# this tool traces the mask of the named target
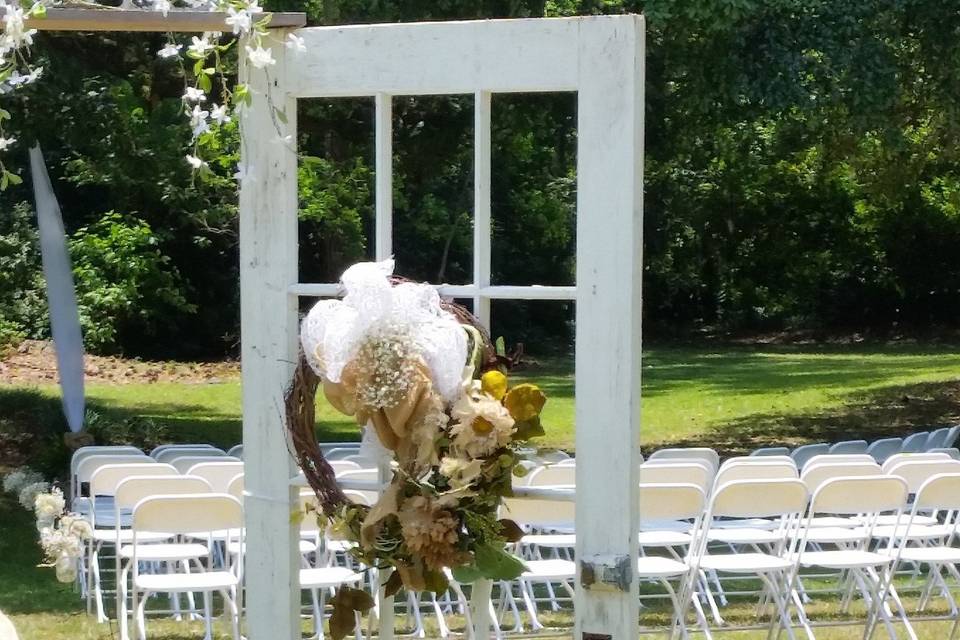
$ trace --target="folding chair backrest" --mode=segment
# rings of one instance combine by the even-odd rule
[[[181,474],[187,474],[191,468],[201,463],[210,462],[241,462],[234,458],[228,457],[224,455],[220,456],[188,455],[183,456],[177,456],[168,460],[168,463],[173,465]]]
[[[89,483],[94,473],[100,468],[104,466],[116,464],[137,464],[142,463],[153,464],[154,460],[141,452],[139,455],[127,455],[97,454],[89,456],[80,461],[75,474],[75,485],[78,490],[85,483]]]
[[[806,509],[809,494],[807,488],[799,479],[782,479],[780,480],[744,480],[725,483],[717,488],[712,499],[710,512],[713,518],[723,517],[734,518],[760,518],[798,515]]]
[[[231,457],[235,457],[242,460],[243,459],[244,445],[242,444],[237,444],[227,450],[227,455]]]
[[[933,476],[943,474],[960,474],[960,461],[951,460],[946,460],[908,461],[897,464],[888,471],[889,475],[901,477],[906,481],[911,493],[917,493],[924,484]]]
[[[815,492],[823,483],[833,479],[855,476],[861,477],[870,476],[882,476],[882,468],[875,463],[821,463],[804,469],[800,478],[808,488],[811,493]]]
[[[94,455],[115,455],[120,456],[127,455],[139,457],[144,455],[143,451],[138,448],[131,446],[106,446],[96,445],[82,447],[76,450],[71,457],[71,475],[75,474],[80,463],[85,459]]]
[[[868,448],[867,453],[871,455],[877,462],[881,463],[893,455],[901,452],[904,441],[900,438],[885,438],[873,442]]]
[[[752,457],[781,456],[789,456],[790,450],[786,447],[763,447],[755,450],[748,455]]]
[[[922,452],[927,450],[927,443],[929,439],[929,432],[917,432],[905,438],[901,449],[902,453],[913,453]]]
[[[562,461],[571,460],[570,456],[566,452],[559,450],[539,452],[536,455],[536,459],[544,463],[550,464],[551,463],[557,463]]]
[[[929,453],[941,453],[946,455],[952,459],[956,460],[960,460],[960,450],[955,447],[945,448],[932,449]]]
[[[753,463],[736,463],[722,467],[714,480],[715,486],[721,486],[726,483],[739,480],[762,479],[768,480],[783,479],[797,479],[798,472],[794,463],[789,462]]]
[[[942,427],[931,432],[928,438],[927,445],[927,449],[943,448],[952,445],[947,445],[946,442],[950,432],[950,427]]]
[[[641,483],[639,487],[639,505],[641,525],[646,522],[670,521],[696,519],[703,514],[706,503],[706,495],[702,488],[693,484],[651,484]]]
[[[575,520],[575,504],[571,493],[570,499],[553,500],[537,498],[505,498],[500,513],[500,517],[513,520],[522,526],[525,525],[544,528],[557,527],[572,527]]]
[[[925,482],[917,492],[914,502],[914,510],[960,510],[960,473],[954,473],[934,475]]]
[[[213,445],[205,443],[177,443],[175,444],[165,444],[159,445],[150,451],[149,455],[155,458],[164,451],[178,449],[176,450],[191,449],[201,449],[218,451],[219,449]]]
[[[198,532],[208,532],[241,528],[243,523],[242,506],[237,499],[226,494],[208,493],[177,495],[159,495],[145,498],[134,506],[132,520],[134,530],[173,534],[182,534]]]
[[[824,443],[819,443],[801,446],[793,450],[790,455],[796,463],[798,468],[802,469],[809,459],[817,455],[824,455],[829,453],[829,445]]]
[[[128,478],[143,476],[178,476],[177,470],[170,465],[151,462],[145,463],[129,463],[107,464],[98,467],[89,479],[89,493],[91,497],[104,496],[114,496],[118,485]]]
[[[185,446],[183,447],[173,447],[163,450],[156,454],[155,459],[160,462],[172,463],[176,458],[185,457],[227,457],[227,454],[221,450],[208,446]]]
[[[201,477],[207,480],[212,487],[214,492],[221,493],[229,493],[229,484],[236,476],[244,471],[244,463],[240,461],[208,461],[198,463],[192,466],[187,470],[186,474]]]
[[[540,467],[529,474],[528,486],[573,486],[576,482],[576,466],[552,466]]]
[[[568,457],[568,458],[559,460],[551,463],[554,466],[576,466],[576,458],[572,458]],[[642,455],[638,457],[640,457],[640,461],[642,464],[643,460]]]
[[[960,437],[960,424],[950,427],[947,435],[943,443],[940,448],[951,448],[956,446],[957,442]]]
[[[227,493],[237,498],[243,503],[244,481],[244,474],[240,473],[233,478],[228,484]]]
[[[866,440],[851,440],[849,441],[841,441],[830,446],[829,451],[830,454],[854,454],[865,453],[869,445]]]
[[[905,462],[938,461],[943,461],[951,459],[948,454],[940,452],[920,452],[916,453],[904,453],[896,454],[888,458],[882,465],[883,472],[888,473],[894,467]]]
[[[810,510],[811,514],[828,514],[843,515],[873,514],[901,510],[906,503],[909,491],[906,481],[898,476],[866,476],[836,477],[825,481],[814,493]]]
[[[131,509],[141,501],[149,497],[161,495],[196,494],[213,492],[211,486],[205,479],[193,476],[173,475],[157,476],[140,476],[127,478],[117,485],[115,492],[114,502],[116,510]]]
[[[756,456],[752,454],[748,456],[737,456],[726,459],[721,465],[721,470],[729,466],[736,464],[764,464],[772,462],[786,463],[791,465],[796,468],[794,460],[788,455],[772,455]]]
[[[705,464],[699,463],[691,463],[679,462],[674,464],[668,463],[659,464],[647,462],[639,466],[639,481],[643,484],[692,484],[699,487],[706,493],[713,486],[713,475]]]
[[[345,456],[339,459],[345,461],[351,461],[359,465],[363,469],[375,468],[377,465],[377,461],[365,455],[359,454]]]
[[[324,458],[329,461],[340,460],[350,456],[354,456],[358,455],[359,447],[336,447],[323,451]]]
[[[651,454],[647,460],[649,461],[671,459],[698,459],[703,460],[709,463],[715,472],[719,468],[720,462],[719,456],[715,450],[707,448],[694,447],[696,448],[669,448],[657,450]]]
[[[343,472],[337,475],[337,481],[341,484],[347,484],[351,482],[357,481],[365,483],[378,483],[379,479],[377,469],[362,469]],[[373,504],[379,499],[379,491],[373,487],[369,489],[346,486],[344,488],[361,493],[365,496],[369,504]]]
[[[344,460],[336,460],[328,462],[336,475],[346,471],[353,471],[361,469],[360,465],[356,462]]]
[[[352,503],[369,506],[373,504],[370,500],[369,492],[349,490],[344,490],[343,493]]]
[[[861,454],[827,454],[817,455],[809,458],[801,468],[801,471],[818,464],[862,463],[869,464],[877,464],[872,456],[863,453]]]

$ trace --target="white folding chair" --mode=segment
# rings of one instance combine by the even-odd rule
[[[379,483],[379,474],[377,469],[362,469],[341,472],[336,475],[338,483],[348,488],[363,494],[368,503],[373,504],[379,499],[379,491],[375,489],[358,488],[348,486],[350,482],[356,481],[366,484],[375,483]]]
[[[858,454],[852,452],[847,454],[821,454],[813,456],[807,459],[800,469],[802,471],[817,465],[826,464],[834,464],[834,465],[851,463],[856,464],[877,464],[872,456],[864,453]]]
[[[127,600],[130,562],[133,556],[132,541],[132,531],[121,527],[123,515],[132,513],[132,509],[143,499],[157,495],[196,494],[212,492],[209,483],[202,478],[178,475],[134,476],[123,479],[116,487],[114,496],[115,516],[114,539],[121,541],[121,547],[115,555],[115,573],[117,577],[116,608],[121,640],[127,640],[129,636]],[[139,562],[155,563],[158,567],[164,564],[168,572],[175,571],[178,562],[185,570],[189,570],[189,562],[199,560],[209,555],[209,549],[200,543],[168,542],[171,537],[165,534],[151,535],[141,532],[138,554]],[[170,593],[174,616],[179,619],[181,615],[178,594]],[[188,608],[195,611],[192,592],[187,592]],[[208,629],[211,621],[207,618]]]
[[[90,478],[99,467],[110,464],[135,463],[151,463],[155,461],[138,450],[137,452],[128,451],[117,453],[107,453],[91,451],[82,456],[73,456],[71,472],[71,481],[72,511],[85,513],[89,503],[83,499]]]
[[[882,463],[891,456],[901,452],[903,444],[902,438],[884,438],[876,441],[870,444],[867,451],[878,463]]]
[[[770,454],[758,456],[752,454],[748,456],[737,456],[729,458],[723,461],[720,468],[722,469],[733,464],[761,464],[771,462],[780,462],[792,464],[796,469],[796,462],[788,455],[774,454]]]
[[[227,493],[239,499],[243,504],[244,480],[244,473],[240,473],[233,478],[228,484]]]
[[[551,465],[537,468],[529,474],[527,486],[560,486],[573,487],[576,483],[576,467],[563,465]]]
[[[240,640],[239,609],[237,603],[238,573],[243,561],[243,521],[242,506],[236,498],[225,494],[210,493],[160,496],[150,497],[140,501],[133,509],[133,534],[130,564],[132,571],[131,591],[138,629],[141,639],[146,637],[144,609],[149,596],[154,593],[200,592],[204,597],[205,611],[209,611],[211,594],[217,592],[221,594],[231,622],[233,640]],[[241,544],[234,567],[199,567],[197,573],[145,574],[141,572],[140,554],[145,550],[140,543],[143,531],[164,533],[176,536],[198,531],[216,532],[225,530],[237,530]]]
[[[117,511],[115,507],[115,492],[120,483],[128,478],[145,475],[166,476],[177,476],[176,470],[171,466],[154,462],[145,456],[141,458],[128,457],[118,459],[135,460],[149,460],[149,462],[113,463],[104,460],[102,456],[94,456],[82,462],[77,477],[86,478],[86,472],[93,471],[86,481],[89,491],[89,507],[86,516],[92,527],[92,535],[87,544],[84,572],[86,579],[87,607],[89,612],[94,606],[98,622],[108,621],[104,605],[100,562],[104,547],[112,547],[115,557],[120,545],[129,540],[129,511]],[[167,539],[160,535],[154,541]],[[126,533],[126,538],[122,537],[121,528]]]
[[[866,477],[882,475],[882,469],[874,460],[867,462],[826,462],[806,466],[801,474],[801,481],[805,483],[812,496],[822,484],[833,479],[854,476]],[[862,528],[862,520],[856,516],[828,515],[817,515],[810,522],[810,526],[819,529],[815,534],[807,534],[818,543],[856,543],[864,539],[866,533]]]
[[[771,622],[770,637],[785,629],[789,638],[794,639],[790,609],[795,611],[802,626],[809,629],[802,602],[791,581],[796,568],[796,560],[792,553],[801,517],[807,506],[808,494],[805,484],[795,479],[775,480],[745,480],[726,483],[715,490],[702,526],[703,531],[696,535],[698,542],[693,569],[712,571],[719,574],[754,575],[763,583],[765,596],[770,598],[776,610]],[[721,518],[750,519],[774,519],[777,523],[777,539],[763,548],[757,547],[751,552],[721,554],[708,550],[711,526]],[[708,639],[712,637],[707,629],[706,634]]]
[[[945,521],[951,523],[952,531],[944,540],[936,544],[924,541],[918,545],[906,537],[902,538],[896,553],[899,562],[908,562],[918,566],[925,565],[929,567],[927,583],[921,594],[918,611],[924,611],[928,605],[936,588],[947,601],[953,621],[949,640],[956,638],[960,619],[960,609],[951,591],[951,587],[944,579],[943,574],[945,570],[955,581],[960,582],[960,572],[957,567],[960,562],[960,548],[950,544],[956,535],[960,505],[960,474],[956,473],[934,475],[928,478],[917,491],[907,524],[908,527],[914,526],[913,517],[922,512],[947,512]]]
[[[244,451],[244,445],[241,443],[234,446],[227,450],[227,455],[231,457],[235,457],[242,460]]]
[[[340,474],[347,471],[355,471],[363,469],[358,463],[346,460],[335,460],[328,462],[336,475]]]
[[[530,619],[531,628],[535,631],[544,628],[538,617],[533,584],[543,583],[547,586],[548,598],[554,608],[558,607],[553,588],[554,583],[562,585],[572,601],[574,597],[572,582],[576,574],[576,566],[571,560],[559,557],[556,551],[559,546],[569,547],[575,544],[573,525],[575,519],[572,492],[567,489],[557,489],[567,498],[556,500],[533,498],[505,498],[501,511],[501,517],[512,519],[531,533],[524,536],[518,544],[518,548],[528,568],[517,580],[518,589]],[[501,590],[514,612],[516,631],[522,630],[522,623],[517,613],[511,583],[504,581],[501,585]],[[539,547],[553,547],[555,557],[548,559],[542,557]],[[552,533],[558,530],[565,532],[558,537]]]
[[[203,478],[209,482],[214,492],[221,493],[228,493],[229,483],[239,474],[243,473],[244,469],[244,463],[240,461],[208,461],[195,464],[187,470],[186,475],[196,476]]]
[[[665,590],[673,606],[673,617],[672,630],[679,630],[683,638],[687,638],[686,612],[692,599],[698,622],[705,633],[709,634],[709,628],[699,600],[691,597],[694,590],[694,582],[697,578],[696,572],[692,571],[689,557],[669,557],[641,555],[638,559],[637,575],[640,580],[659,583]],[[705,510],[706,496],[702,488],[692,484],[641,484],[639,488],[641,530],[651,527],[655,528],[658,523],[666,521],[690,521],[692,530],[700,530],[700,521]],[[691,539],[684,555],[688,556],[697,542]],[[679,589],[675,589],[671,584],[670,580],[677,580]]]
[[[144,455],[142,451],[136,447],[123,445],[117,446],[95,445],[78,448],[71,456],[70,473],[70,489],[71,493],[69,497],[72,499],[79,496],[79,488],[76,484],[76,475],[79,464],[85,459],[94,455],[108,455],[142,457]]]
[[[712,488],[714,476],[709,466],[701,461],[687,462],[670,462],[652,463],[648,461],[639,466],[639,482],[645,484],[693,484],[701,488],[705,493],[709,493]]]
[[[899,540],[904,537],[910,541],[944,541],[953,533],[954,525],[949,519],[942,522],[936,513],[913,510],[908,514],[901,515],[898,522],[888,515],[880,516],[873,532],[874,538],[883,539],[893,537]],[[943,474],[960,474],[960,461],[944,459],[940,460],[922,460],[901,462],[890,469],[888,475],[899,477],[906,481],[911,495],[918,493],[922,486],[932,477]]]
[[[910,493],[906,482],[900,477],[875,475],[859,477],[838,477],[826,481],[816,490],[811,501],[797,553],[799,566],[818,567],[847,573],[862,593],[868,608],[868,631],[872,626],[872,621],[878,617],[883,619],[891,638],[896,638],[888,602],[892,599],[898,610],[900,618],[912,639],[917,640],[898,594],[892,583],[894,565],[896,561],[895,546],[892,539],[882,548],[871,551],[868,544],[876,524],[877,517],[884,513],[893,512],[899,516]],[[856,545],[848,544],[832,550],[822,550],[819,544],[809,551],[808,533],[814,531],[813,518],[822,514],[856,517],[865,523],[866,533],[864,541]],[[849,593],[840,606],[845,610],[849,605]]]

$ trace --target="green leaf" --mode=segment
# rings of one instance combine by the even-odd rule
[[[475,563],[482,576],[492,580],[513,580],[526,570],[524,563],[517,557],[507,552],[504,548],[490,544],[486,544],[478,547],[475,552]]]
[[[529,471],[527,467],[521,464],[516,464],[513,468],[512,472],[515,477],[522,478],[528,475]]]
[[[478,568],[473,564],[452,568],[452,572],[453,576],[456,581],[463,584],[469,584],[484,577]]]
[[[289,524],[298,526],[304,521],[306,513],[302,510],[298,509],[290,512]]]
[[[514,521],[509,519],[502,519],[498,521],[501,526],[501,535],[509,542],[518,542],[523,537],[524,533],[523,529]]]
[[[496,339],[495,346],[495,351],[498,356],[506,356],[505,341],[503,336],[501,336]]]
[[[39,18],[45,18],[47,14],[46,6],[39,3],[36,3],[32,9],[31,13],[32,17]]]
[[[212,88],[212,82],[209,75],[200,75],[197,80],[198,86],[201,89],[206,92],[209,92]]]
[[[515,423],[516,430],[512,438],[517,441],[524,441],[534,437],[540,437],[545,435],[545,431],[541,423],[540,416],[538,415],[525,421]]]
[[[288,118],[284,110],[275,107],[274,110],[277,118],[281,123],[286,124],[288,123]]]
[[[403,583],[402,578],[399,572],[393,571],[384,586],[384,596],[388,598],[392,597],[398,593]]]
[[[14,185],[18,185],[22,184],[23,180],[19,175],[12,173],[8,172],[8,176],[9,184]]]
[[[449,581],[444,572],[435,570],[426,570],[424,573],[425,589],[439,595],[446,591],[449,586]]]

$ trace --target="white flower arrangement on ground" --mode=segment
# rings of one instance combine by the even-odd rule
[[[20,467],[4,476],[3,483],[3,488],[4,492],[19,497],[20,491],[27,485],[42,481],[43,477],[40,473],[33,470],[28,467]]]

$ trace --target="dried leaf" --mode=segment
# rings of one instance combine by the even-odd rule
[[[520,541],[524,534],[524,532],[520,526],[514,521],[509,519],[502,519],[498,521],[501,526],[501,534],[507,541],[512,543]]]
[[[403,584],[402,578],[399,572],[393,571],[384,586],[384,596],[388,598],[392,597],[398,593]]]

